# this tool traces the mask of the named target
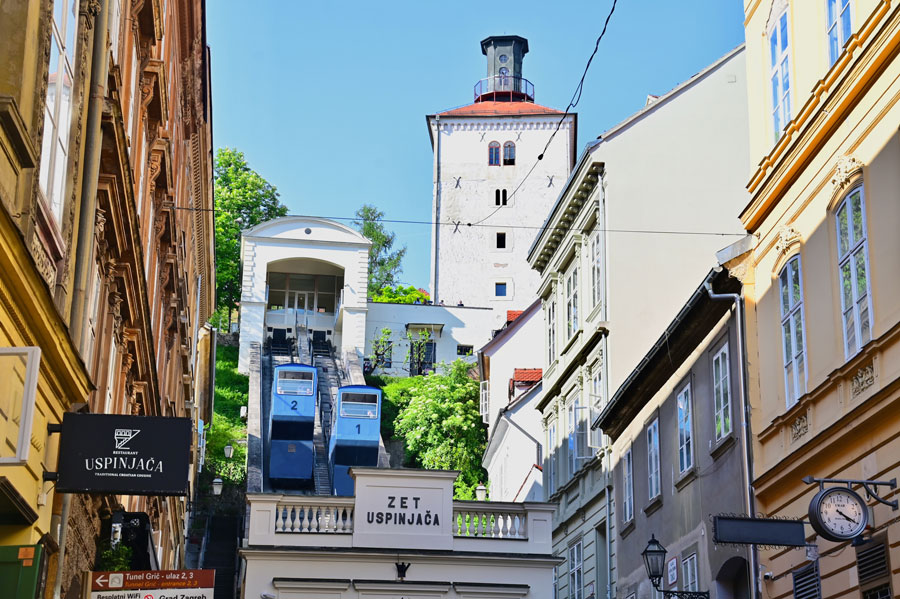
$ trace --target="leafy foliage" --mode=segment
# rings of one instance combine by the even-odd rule
[[[287,207],[280,203],[277,189],[250,168],[242,152],[231,148],[220,148],[216,154],[214,170],[216,267],[217,305],[229,312],[236,306],[240,296],[240,277],[241,269],[240,252],[241,230],[287,214]]]
[[[476,486],[487,478],[481,464],[481,459],[486,446],[486,429],[481,419],[478,402],[478,383],[468,376],[470,365],[460,359],[445,367],[442,373],[433,373],[408,379],[414,382],[399,395],[398,405],[405,401],[405,393],[409,394],[408,404],[400,409],[395,425],[396,434],[404,439],[408,456],[416,465],[429,469],[445,469],[458,470],[460,474],[455,484],[455,498],[460,499],[473,499]]]
[[[365,204],[356,211],[356,219],[353,224],[361,234],[372,242],[369,254],[369,265],[368,294],[373,297],[386,287],[391,287],[398,284],[397,278],[402,270],[401,263],[406,253],[406,246],[393,250],[396,234],[386,230],[382,221],[384,213],[371,205]]]
[[[370,295],[370,301],[384,303],[413,304],[417,302],[425,304],[430,298],[429,294],[424,290],[411,285],[407,287],[398,284],[396,287],[384,287]]]
[[[121,542],[113,546],[108,539],[105,539],[101,545],[98,557],[94,567],[94,571],[129,571],[132,567],[132,557],[133,553],[132,548]]]
[[[395,377],[371,375],[366,377],[367,384],[381,388],[383,393],[382,404],[381,435],[385,439],[398,438],[395,429],[395,423],[401,411],[408,406],[412,398],[411,390],[421,384],[420,377]]]
[[[206,438],[206,458],[203,475],[211,481],[215,476],[222,478],[226,486],[242,487],[246,479],[246,445],[237,441],[246,439],[246,426],[240,417],[240,408],[248,404],[249,381],[248,377],[237,372],[238,349],[234,347],[218,346],[216,352],[216,377],[213,421]],[[224,447],[230,444],[235,449],[231,459],[224,458]]]

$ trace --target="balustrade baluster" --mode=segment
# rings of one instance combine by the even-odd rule
[[[305,533],[309,532],[310,521],[309,516],[310,516],[309,511],[309,507],[304,505],[303,512],[303,521],[302,523],[301,532]]]

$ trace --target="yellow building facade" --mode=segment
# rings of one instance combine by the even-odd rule
[[[802,477],[881,480],[900,478],[900,152],[900,3],[889,0],[744,0],[752,160],[758,160],[747,183],[752,199],[740,216],[750,238],[748,251],[726,263],[743,282],[747,305],[749,391],[752,407],[756,510],[774,517],[805,518],[817,486],[804,483]],[[836,543],[823,539],[807,526],[807,541],[816,548],[761,550],[758,585],[764,597],[894,597],[900,586],[900,530],[900,512],[869,498],[871,517],[861,543]],[[880,487],[882,498],[898,499],[898,491]]]

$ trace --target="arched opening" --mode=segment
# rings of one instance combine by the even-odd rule
[[[492,141],[489,145],[489,166],[500,166],[500,144],[496,141]]]
[[[750,589],[749,570],[747,561],[742,557],[731,557],[720,568],[715,578],[716,594],[717,599],[750,599]]]
[[[344,284],[344,267],[325,261],[307,258],[289,258],[268,263],[266,275],[266,309],[265,322],[266,338],[276,342],[288,340],[300,340],[306,337],[323,336],[330,341],[338,325],[337,318],[342,299]]]

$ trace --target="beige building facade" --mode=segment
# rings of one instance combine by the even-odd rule
[[[871,0],[822,2],[747,0],[745,4],[751,156],[755,165],[748,184],[751,200],[740,216],[749,236],[746,252],[724,252],[719,256],[743,282],[747,305],[749,392],[752,407],[756,510],[777,517],[804,518],[817,487],[803,483],[802,477],[891,480],[900,474],[900,261],[900,202],[896,193],[900,185],[900,104],[900,9],[896,2]],[[900,534],[896,511],[871,499],[857,486],[871,509],[869,527],[855,544],[826,541],[807,527],[807,540],[816,550],[763,550],[760,555],[762,596],[891,598],[897,592]],[[881,487],[881,494],[896,500],[896,492]]]

